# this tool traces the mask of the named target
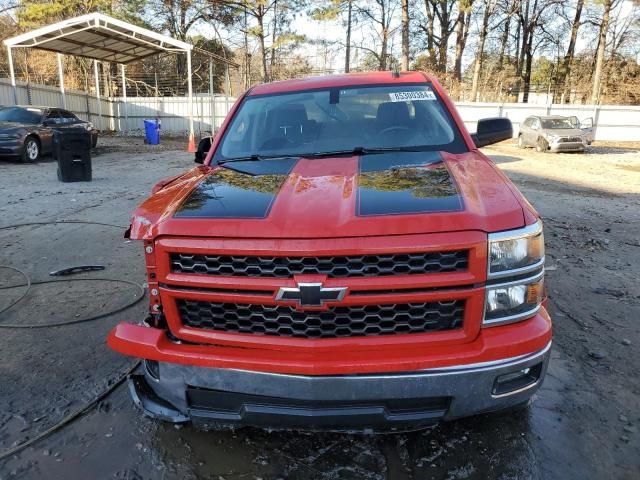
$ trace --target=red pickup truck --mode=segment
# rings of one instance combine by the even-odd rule
[[[195,160],[203,165],[155,185],[152,195],[135,210],[128,236],[143,243],[150,302],[149,316],[139,324],[121,323],[112,330],[107,342],[115,351],[144,359],[144,373],[129,378],[131,396],[147,415],[175,422],[192,421],[204,428],[251,425],[279,429],[322,429],[344,431],[388,431],[419,428],[438,421],[525,405],[544,379],[552,338],[551,320],[545,308],[543,232],[539,216],[518,190],[478,148],[513,136],[508,118],[480,119],[476,133],[471,136],[437,80],[422,73],[377,72],[293,80],[256,86],[239,98],[207,152]]]

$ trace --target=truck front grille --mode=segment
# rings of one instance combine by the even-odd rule
[[[206,255],[200,254],[172,253],[170,257],[171,271],[177,273],[202,274],[224,276],[267,277],[288,278],[301,274],[315,274],[326,275],[331,278],[386,276],[395,275],[436,273],[466,271],[468,267],[468,250],[457,250],[456,251],[440,252],[351,256],[303,257]]]
[[[247,305],[186,300],[177,300],[177,306],[183,325],[194,328],[218,331],[287,337],[316,338],[328,338],[422,333],[463,328],[464,300],[442,301],[422,303],[352,306],[334,306],[325,311],[299,311],[289,306]]]

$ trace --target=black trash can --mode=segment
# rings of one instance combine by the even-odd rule
[[[83,128],[71,128],[67,129],[61,129],[54,132],[53,147],[54,157],[58,164],[57,176],[60,181],[65,182],[91,181],[92,177],[91,150],[91,132]]]

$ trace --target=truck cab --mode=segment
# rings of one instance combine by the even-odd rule
[[[538,214],[517,189],[478,148],[513,136],[510,121],[503,118],[479,120],[477,132],[470,136],[450,99],[435,78],[418,72],[378,72],[292,80],[256,86],[240,97],[194,169],[156,184],[150,197],[134,211],[128,236],[143,243],[149,289],[149,316],[118,324],[111,332],[107,343],[117,352],[144,359],[144,372],[129,379],[132,397],[147,415],[173,422],[193,422],[205,428],[247,425],[279,429],[354,431],[393,431],[420,428],[437,422],[525,404],[542,382],[548,363],[552,334],[551,321],[545,307],[543,226]]]

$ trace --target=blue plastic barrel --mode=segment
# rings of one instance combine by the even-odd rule
[[[145,138],[147,144],[156,145],[160,143],[160,131],[159,126],[157,120],[146,119],[144,120],[145,132]]]

